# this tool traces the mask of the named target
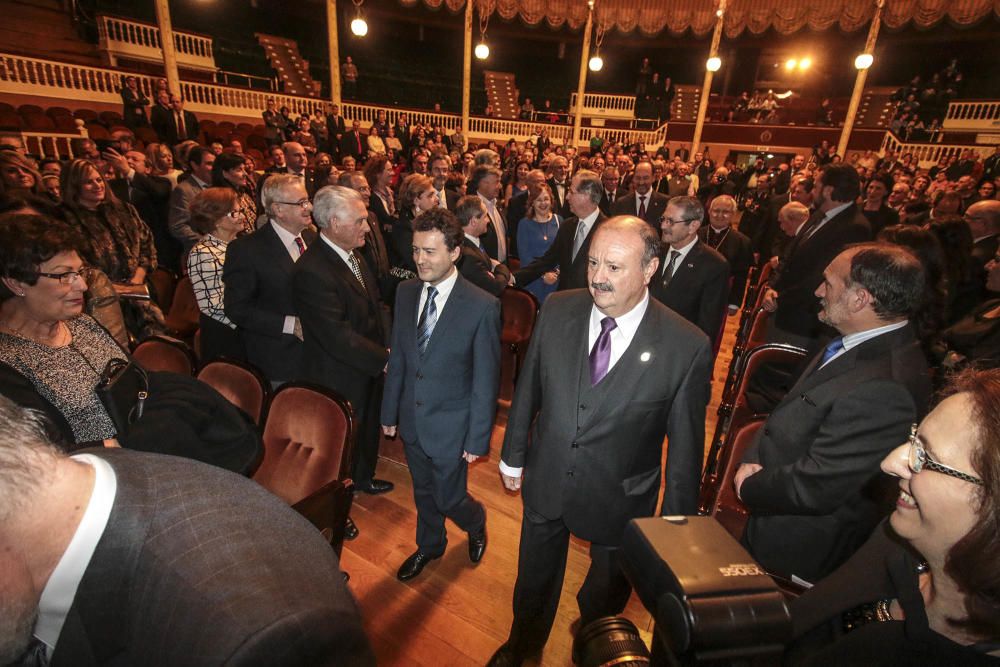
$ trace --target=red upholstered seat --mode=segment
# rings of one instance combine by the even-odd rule
[[[184,276],[177,283],[170,308],[166,315],[165,320],[166,326],[181,338],[190,338],[199,327],[199,310],[191,282],[189,277]]]
[[[211,386],[233,404],[245,412],[259,425],[263,424],[269,393],[269,385],[258,370],[249,364],[227,359],[216,359],[204,365],[198,373],[197,378]]]
[[[140,366],[149,371],[166,371],[193,376],[195,365],[193,355],[190,349],[181,341],[163,336],[151,336],[138,344],[132,353],[132,357]]]
[[[731,454],[724,469],[715,502],[711,508],[709,514],[717,519],[737,541],[741,538],[748,518],[749,512],[737,496],[733,483],[734,478],[747,447],[751,444],[758,430],[762,427],[764,420],[758,420],[746,424],[735,433],[732,442]]]

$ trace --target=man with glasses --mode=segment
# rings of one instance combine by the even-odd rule
[[[700,240],[724,256],[729,263],[731,285],[728,298],[728,315],[735,315],[742,305],[749,271],[753,262],[752,243],[749,237],[732,227],[737,211],[737,201],[729,195],[721,195],[713,199],[709,207],[709,225],[701,228],[698,233]]]
[[[229,244],[223,274],[225,286],[225,314],[238,328],[246,346],[248,360],[261,370],[274,387],[299,377],[302,342],[302,329],[293,304],[292,271],[295,263],[316,236],[310,229],[312,208],[303,180],[292,174],[274,174],[263,184],[261,195],[268,221],[260,226],[256,232],[236,239]]]
[[[819,319],[839,333],[806,367],[796,383],[771,413],[748,450],[735,477],[736,489],[751,515],[742,540],[758,562],[772,573],[814,582],[832,572],[864,542],[885,513],[880,461],[906,438],[912,423],[924,416],[931,390],[928,367],[910,320],[923,305],[925,273],[919,261],[904,248],[882,242],[854,246],[840,253],[827,267],[815,294],[820,303]]]
[[[667,196],[653,190],[653,168],[651,163],[647,161],[642,161],[635,167],[632,179],[632,192],[617,199],[611,206],[611,215],[633,215],[648,222],[655,230],[659,231],[659,221],[662,216],[668,201]]]
[[[704,208],[695,197],[681,196],[670,200],[660,221],[661,237],[663,245],[660,261],[660,269],[650,282],[651,295],[702,330],[715,347],[721,336],[729,287],[729,264],[720,253],[699,240],[698,234],[704,219]]]

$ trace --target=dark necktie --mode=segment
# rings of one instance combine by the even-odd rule
[[[671,249],[670,258],[664,270],[662,283],[664,287],[669,285],[673,277],[676,267],[676,263],[681,254],[680,251],[672,250]]]
[[[304,253],[306,249],[306,245],[301,237],[297,237],[294,239],[297,247],[300,258]]]
[[[607,375],[610,363],[611,343],[611,333],[618,325],[612,317],[604,317],[601,321],[601,331],[589,355],[589,364],[592,387],[596,385]]]
[[[50,663],[46,645],[38,639],[33,637],[31,642],[26,650],[17,661],[11,663],[20,667],[46,667]]]
[[[354,276],[367,292],[367,287],[363,278],[358,260],[355,254],[352,251],[349,255],[349,265]]]
[[[646,214],[646,202],[645,204],[646,196],[641,194],[639,197],[638,217],[644,219]]]
[[[421,355],[424,353],[436,323],[437,317],[437,309],[434,301],[437,294],[437,289],[433,286],[427,286],[427,294],[425,304],[418,321],[417,342],[417,346]]]
[[[180,111],[175,112],[176,116],[177,134],[179,140],[183,140],[187,138],[186,129],[184,121],[183,113],[184,112]]]
[[[819,365],[821,367],[829,361],[836,355],[844,349],[843,338],[837,338],[830,341],[830,343],[825,348],[823,356]]]

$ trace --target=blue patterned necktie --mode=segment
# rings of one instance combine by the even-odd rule
[[[427,297],[422,311],[418,321],[417,342],[417,346],[421,356],[426,349],[436,323],[437,317],[437,308],[434,300],[437,294],[437,289],[433,286],[427,286]]]
[[[840,352],[844,349],[843,338],[835,338],[826,347],[820,363],[820,368],[824,365]]]
[[[604,317],[601,321],[601,331],[589,356],[590,373],[592,386],[598,384],[608,373],[610,364],[611,342],[610,337],[612,332],[618,325],[612,317]]]

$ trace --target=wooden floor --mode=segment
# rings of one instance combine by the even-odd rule
[[[379,496],[358,495],[351,513],[362,534],[355,540],[344,544],[341,567],[351,575],[350,587],[358,602],[367,632],[380,665],[444,667],[454,665],[484,665],[496,648],[506,640],[512,618],[511,599],[516,572],[522,505],[520,495],[507,492],[502,488],[497,467],[504,420],[502,414],[494,431],[490,457],[470,466],[468,486],[471,494],[485,505],[489,541],[486,555],[477,566],[469,562],[466,533],[448,522],[449,545],[444,557],[429,564],[420,576],[404,584],[394,577],[399,565],[414,551],[416,516],[409,473],[402,462],[399,444],[384,442],[377,475],[396,484],[394,492]],[[578,615],[575,597],[589,566],[586,542],[574,540],[571,544],[562,596],[555,624],[539,665],[570,665],[572,639],[569,628]],[[718,403],[730,358],[738,317],[730,318],[714,372],[713,398],[706,415],[706,445],[714,430]],[[633,594],[625,613],[650,640],[651,618]]]

